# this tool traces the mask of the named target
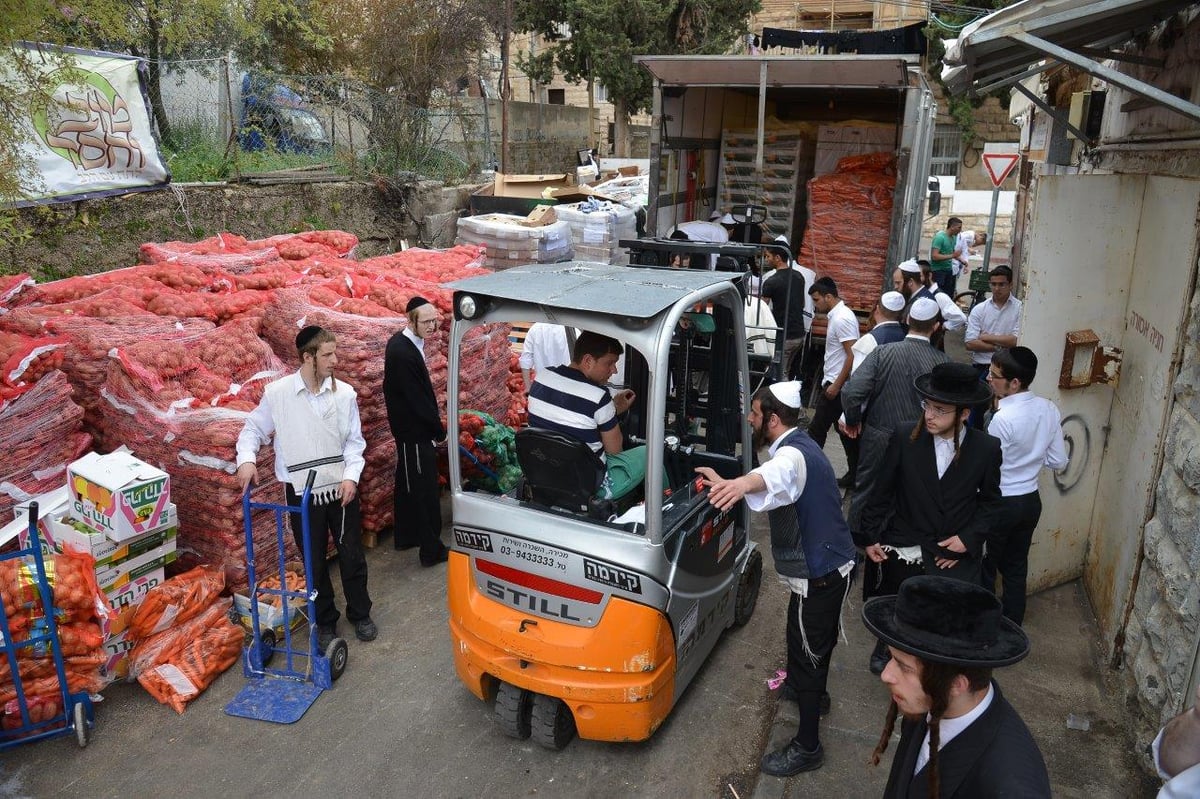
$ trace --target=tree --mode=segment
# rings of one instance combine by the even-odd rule
[[[161,136],[169,142],[173,134],[161,97],[162,60],[219,57],[231,52],[248,64],[259,66],[280,66],[285,58],[300,63],[330,49],[332,42],[310,0],[247,0],[239,4],[222,0],[77,0],[71,5],[53,5],[45,0],[16,0],[44,6],[35,38],[48,43],[125,52],[148,59],[148,91]]]
[[[715,54],[727,52],[741,34],[746,33],[749,16],[761,8],[760,0],[515,0],[514,30],[535,33],[553,44],[538,55],[523,57],[518,65],[537,82],[550,83],[556,67],[568,81],[599,81],[610,93],[618,120],[625,121],[631,113],[650,109],[651,85],[649,73],[632,61],[635,54]]]

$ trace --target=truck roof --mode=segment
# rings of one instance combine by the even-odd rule
[[[742,278],[739,273],[611,265],[588,262],[573,261],[554,264],[519,266],[491,274],[445,283],[444,287],[463,292],[550,307],[646,319],[651,318],[697,291],[722,283],[731,283]]]
[[[723,55],[688,56],[643,55],[634,57],[635,62],[645,67],[664,85],[685,86],[742,87],[758,88],[762,79],[762,65],[766,66],[766,86],[770,89],[785,87],[824,87],[877,89],[888,88],[898,89],[909,86],[908,68],[918,62],[917,56],[875,55],[824,55],[778,56]]]

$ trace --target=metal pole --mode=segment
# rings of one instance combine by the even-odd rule
[[[997,213],[1000,190],[1000,186],[995,186],[993,190],[991,206],[988,223],[987,239],[982,267],[986,275],[990,268],[990,259],[994,238],[994,232]]]
[[[502,59],[501,100],[502,104],[501,147],[500,159],[501,173],[508,174],[508,153],[509,131],[508,107],[509,93],[508,89],[509,77],[509,64],[511,60],[510,45],[510,34],[512,10],[512,0],[506,0],[505,4],[502,45]]]

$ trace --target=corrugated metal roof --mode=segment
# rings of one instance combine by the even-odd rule
[[[739,279],[742,275],[735,273],[677,269],[664,269],[609,265],[586,262],[567,262],[558,264],[532,265],[512,268],[491,274],[443,284],[446,289],[551,307],[645,319],[654,316],[695,292],[713,285]]]
[[[635,61],[645,67],[663,84],[671,86],[720,86],[759,87],[761,64],[767,64],[767,88],[782,87],[826,86],[844,88],[862,87],[867,88],[893,87],[902,88],[908,86],[907,67],[918,60],[914,57],[861,55],[850,57],[845,55],[805,56],[651,56],[635,56]]]
[[[962,93],[988,86],[1023,72],[1032,64],[1053,55],[1042,43],[1077,53],[1082,49],[1110,48],[1128,41],[1138,34],[1151,29],[1177,12],[1195,4],[1195,0],[1023,0],[966,26],[957,40],[948,45],[944,61],[943,80],[953,93]],[[1103,57],[1086,52],[1089,57]]]

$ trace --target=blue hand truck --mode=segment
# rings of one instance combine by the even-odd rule
[[[331,687],[344,671],[348,658],[348,644],[343,638],[334,638],[323,651],[319,651],[312,563],[313,552],[309,507],[315,472],[309,472],[299,507],[251,501],[249,488],[243,495],[243,509],[246,540],[251,636],[242,656],[243,673],[249,681],[224,710],[230,715],[285,724],[297,722],[321,693]],[[253,510],[269,510],[274,514],[278,544],[279,588],[266,588],[258,584],[252,530]],[[304,591],[287,590],[286,578],[286,527],[288,514],[298,513],[301,517],[305,582]],[[283,613],[282,646],[278,643],[273,629],[263,627],[260,617],[260,598],[280,598]],[[293,614],[301,612],[292,607],[292,600],[305,600],[308,623],[308,645],[306,651],[293,648]],[[275,654],[284,655],[285,661],[283,668],[269,668]],[[325,557],[322,550],[316,556]]]
[[[14,638],[9,617],[0,601],[0,636],[15,690],[20,722],[18,726],[0,731],[0,751],[21,744],[74,733],[80,747],[87,746],[94,723],[93,705],[88,692],[70,693],[56,618],[57,611],[52,602],[52,591],[47,575],[38,528],[38,506],[35,501],[28,504],[29,533],[27,547],[0,556],[0,561],[20,560],[33,567],[33,575],[42,614],[31,626],[28,637],[19,641]],[[59,688],[61,712],[34,723],[19,668],[18,652],[25,648],[48,652],[53,659]]]

